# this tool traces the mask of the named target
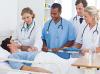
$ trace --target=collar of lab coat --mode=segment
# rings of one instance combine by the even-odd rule
[[[99,44],[100,44],[99,40],[100,34],[95,33],[94,31],[95,31],[96,27],[98,26],[96,25],[91,29],[90,28],[89,25],[86,28],[84,33],[84,36],[83,36],[83,45],[82,45],[82,48],[86,47],[85,48],[90,48],[90,47],[98,47]],[[99,30],[98,30],[100,32]],[[98,24],[99,25],[99,24]],[[98,28],[97,29],[98,29]],[[100,28],[99,28],[100,29]],[[94,32],[94,33],[93,33]]]
[[[25,22],[23,25],[25,29],[29,30],[31,30],[35,25],[35,21],[33,20],[31,25],[30,23],[30,28],[29,29],[27,28],[27,24]]]
[[[84,20],[84,16],[81,16],[83,17],[76,15],[78,21],[80,18],[83,18]]]

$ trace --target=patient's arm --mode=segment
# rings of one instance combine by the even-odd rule
[[[46,73],[51,74],[51,72],[45,69],[37,67],[32,67],[24,65],[24,66],[21,67],[21,70],[29,71],[38,72]]]
[[[31,63],[24,62],[14,61],[8,61],[9,65],[14,69],[18,69],[19,71],[19,69],[29,71],[38,72],[49,73],[51,72],[44,69],[37,67],[33,67],[29,66],[31,65]],[[37,54],[37,52],[16,52],[18,53],[14,53],[9,56],[9,58],[19,60],[24,60],[33,61],[35,57]],[[29,64],[30,64],[30,65],[29,65]]]
[[[20,48],[22,51],[27,51],[28,48],[32,48],[29,46],[27,46],[21,45]]]

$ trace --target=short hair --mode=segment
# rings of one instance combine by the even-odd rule
[[[52,4],[51,9],[58,8],[58,9],[61,13],[62,6],[61,8],[61,4],[57,3],[53,3],[55,4]]]
[[[10,35],[10,38],[7,38],[2,41],[1,46],[1,47],[9,52],[10,52],[10,50],[8,46],[6,45],[9,44],[10,44],[11,37]]]
[[[77,0],[75,4],[76,5],[80,4],[81,3],[82,3],[84,8],[87,6],[87,1],[85,0]]]
[[[94,6],[89,6],[87,7],[86,7],[84,11],[89,13],[90,15],[94,17],[96,22],[98,22],[99,18],[99,10]]]
[[[24,13],[28,13],[34,16],[31,18],[35,18],[35,14],[33,12],[31,8],[27,7],[25,8],[23,8],[21,13],[21,17]]]

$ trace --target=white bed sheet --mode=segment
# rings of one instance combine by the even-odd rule
[[[37,64],[33,63],[32,67],[33,66],[35,66],[43,68],[48,70],[52,72],[52,74],[84,74],[84,71],[81,69],[79,69],[76,67],[70,65],[75,62],[78,58],[70,58],[69,60],[65,59],[63,59],[54,54],[47,52],[48,53],[43,52],[39,54],[38,53],[38,57],[37,55],[34,61],[35,62],[38,63],[36,62],[41,63],[43,64]],[[96,74],[100,74],[100,71],[96,71]]]
[[[29,74],[31,73],[28,73],[24,71],[16,70],[12,70],[12,69],[9,65],[8,63],[4,62],[0,62],[0,74]],[[34,72],[34,73],[31,74],[46,74],[47,73],[41,73]]]
[[[78,59],[72,59],[74,58],[67,60],[63,59],[54,54],[47,52],[48,53],[44,52],[42,52],[38,54],[35,59],[35,60],[33,61],[37,63],[33,63],[32,66],[35,67],[33,66],[37,67],[35,66],[40,67],[46,69],[52,72],[52,74],[75,74],[73,73],[78,74],[83,74],[83,71],[80,70],[76,68],[71,66],[72,63]],[[28,73],[16,71],[7,71],[7,69],[11,69],[11,67],[7,64],[9,63],[4,62],[0,62],[0,74],[30,74]],[[6,58],[11,54],[0,47],[0,58]],[[100,74],[100,70],[99,72],[98,70],[96,74]],[[42,73],[32,73],[35,74],[44,74]],[[43,63],[41,64],[36,64],[38,63]]]
[[[65,59],[63,59],[52,53],[46,52],[43,52],[39,53],[36,57],[34,61],[34,62],[38,63],[37,62],[42,64],[37,64],[33,63],[32,66],[35,66],[43,68],[48,70],[52,72],[52,74],[67,74],[69,66],[70,66],[67,60]]]

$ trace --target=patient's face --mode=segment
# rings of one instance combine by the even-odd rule
[[[11,53],[19,52],[18,51],[18,50],[17,46],[10,41],[11,44],[7,44],[7,45],[9,48]]]

